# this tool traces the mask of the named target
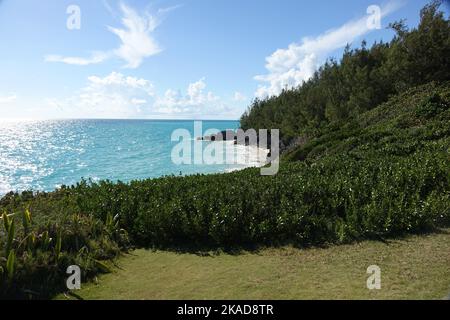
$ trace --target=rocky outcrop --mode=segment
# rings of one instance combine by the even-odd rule
[[[232,140],[237,141],[237,136],[235,131],[231,130],[225,130],[213,135],[211,135],[198,138],[198,140],[209,141],[230,141]]]
[[[271,133],[270,130],[268,131],[267,142],[267,147],[260,145],[260,138],[258,134],[256,143],[250,144],[250,137],[245,137],[245,143],[241,143],[237,136],[237,131],[229,130],[224,130],[214,135],[210,135],[198,138],[198,140],[209,141],[232,141],[236,144],[240,143],[247,146],[253,145],[267,149],[271,149],[272,145]],[[293,139],[288,143],[284,143],[283,141],[279,141],[279,146],[280,154],[285,153],[304,145],[308,142],[308,138],[305,136],[300,136]],[[269,155],[270,158],[270,152]]]
[[[242,139],[238,139],[237,132],[232,130],[224,130],[214,135],[210,135],[198,138],[198,140],[209,141],[234,141],[235,145],[239,143],[248,146],[253,145],[257,146],[264,147],[267,149],[271,149],[271,136],[270,131],[268,131],[267,138],[267,147],[263,146],[260,146],[260,136],[258,135],[257,134],[256,141],[252,143],[250,137],[246,136],[246,137]]]

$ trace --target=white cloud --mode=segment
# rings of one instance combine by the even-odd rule
[[[176,91],[171,89],[167,90],[163,96],[156,99],[154,106],[154,111],[165,114],[175,114],[189,116],[189,115],[196,116],[200,116],[203,114],[214,114],[219,115],[229,110],[222,101],[221,98],[215,95],[210,91],[205,92],[206,84],[205,79],[203,78],[188,85],[186,94],[184,96],[180,91]]]
[[[131,103],[134,105],[143,105],[147,103],[147,100],[146,99],[142,99],[132,98]]]
[[[122,13],[121,22],[124,28],[119,28],[108,26],[108,30],[120,38],[120,46],[116,49],[105,51],[97,51],[87,58],[73,56],[69,57],[58,55],[46,55],[44,58],[46,62],[59,62],[74,65],[83,66],[100,63],[114,56],[118,57],[127,63],[124,67],[133,69],[139,67],[146,58],[160,53],[162,49],[155,39],[153,33],[160,24],[165,14],[179,7],[175,6],[167,8],[159,9],[154,16],[147,11],[140,15],[132,8],[122,3],[121,2],[120,7]],[[113,12],[107,1],[104,4],[108,11]]]
[[[58,55],[49,55],[45,56],[45,61],[48,62],[60,62],[72,65],[86,66],[87,65],[100,63],[107,59],[110,55],[106,53],[102,52],[94,52],[89,58],[73,57],[65,57]]]
[[[85,118],[132,118],[141,117],[144,111],[142,107],[145,105],[148,99],[152,99],[154,92],[152,83],[146,79],[128,76],[113,71],[112,73],[104,77],[92,76],[88,77],[86,86],[84,87],[71,97],[64,99],[48,99],[46,104],[61,113],[62,117]]]
[[[146,58],[161,52],[162,50],[152,35],[152,32],[157,28],[160,23],[160,20],[158,16],[152,16],[147,11],[144,15],[140,16],[131,8],[121,3],[121,9],[123,14],[122,23],[125,28],[123,29],[108,27],[110,31],[119,37],[122,43],[120,47],[114,51],[116,55],[127,62],[126,68],[138,68],[142,61]]]
[[[17,100],[17,96],[14,94],[6,96],[0,96],[0,104],[4,104],[11,103],[15,102]]]
[[[129,76],[124,76],[122,73],[113,72],[105,77],[92,76],[88,77],[89,84],[87,88],[91,90],[95,89],[95,90],[107,88],[114,89],[121,89],[126,88],[129,90],[133,90],[140,91],[152,97],[154,93],[153,86],[150,81],[142,78],[133,77]]]
[[[162,15],[165,14],[166,14],[179,8],[183,7],[183,5],[181,4],[177,4],[179,5],[174,5],[169,7],[163,8],[158,9],[158,14]]]
[[[47,110],[51,110],[56,117],[69,118],[177,118],[194,119],[198,118],[223,119],[237,119],[243,111],[238,108],[231,107],[212,92],[206,90],[207,85],[204,78],[189,84],[184,94],[177,90],[169,89],[162,96],[157,95],[154,89],[154,85],[147,79],[127,76],[117,72],[113,72],[103,77],[95,76],[88,77],[86,86],[70,97],[65,99],[46,99]]]
[[[148,80],[141,78],[126,76],[120,73],[114,72],[104,77],[92,76],[88,77],[88,85],[82,89],[79,95],[73,103],[78,105],[81,109],[95,116],[117,118],[129,118],[139,117],[143,111],[141,106],[150,98],[154,95],[153,85]]]
[[[273,54],[266,58],[266,64],[267,74],[255,76],[255,80],[265,83],[259,86],[255,94],[256,96],[261,98],[278,94],[285,88],[292,88],[311,78],[318,66],[331,53],[335,50],[343,47],[371,31],[367,24],[368,15],[359,19],[348,22],[336,29],[330,30],[314,38],[306,38],[302,39],[301,43],[293,43],[289,45],[287,49],[278,49]],[[384,17],[388,14],[394,11],[400,6],[399,2],[393,1],[381,9],[381,16]]]
[[[235,92],[233,98],[233,100],[239,102],[246,101],[247,99],[247,97],[243,94],[240,92]]]

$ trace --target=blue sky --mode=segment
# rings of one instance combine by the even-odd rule
[[[423,0],[368,1],[362,0],[330,1],[270,0],[168,0],[164,1],[114,0],[0,0],[0,38],[3,46],[0,52],[0,113],[2,118],[153,118],[176,119],[238,119],[252,99],[278,93],[282,88],[297,85],[307,78],[328,57],[339,57],[346,42],[358,47],[362,39],[367,39],[369,44],[376,40],[390,40],[393,33],[385,27],[393,21],[405,18],[409,26],[417,26],[420,8],[428,2]],[[381,7],[381,29],[368,28],[366,21],[371,17],[366,11],[371,4]],[[80,10],[80,29],[67,29],[67,20],[73,16],[66,9],[75,4]]]

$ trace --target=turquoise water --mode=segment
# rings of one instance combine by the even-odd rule
[[[10,191],[32,190],[37,191],[50,191],[62,185],[70,185],[78,182],[81,178],[97,180],[105,179],[126,181],[168,175],[221,172],[238,167],[238,165],[205,165],[175,165],[171,158],[171,151],[177,143],[171,141],[172,132],[177,129],[187,129],[195,141],[193,121],[117,120],[60,120],[58,121],[40,121],[0,122],[0,195]],[[203,130],[212,129],[222,130],[235,129],[239,126],[239,121],[202,121]]]

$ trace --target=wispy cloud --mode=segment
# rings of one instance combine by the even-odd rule
[[[85,66],[88,65],[100,63],[106,60],[110,55],[110,54],[102,52],[95,52],[89,58],[75,57],[65,57],[58,55],[49,55],[45,56],[45,61],[48,62],[59,62],[68,64],[73,65]]]
[[[125,68],[136,68],[140,66],[145,59],[159,53],[163,50],[156,40],[153,34],[164,18],[166,14],[180,7],[181,6],[175,6],[159,9],[154,15],[147,11],[140,15],[132,8],[122,3],[120,5],[122,27],[116,27],[108,26],[107,29],[118,37],[120,41],[120,46],[115,49],[107,51],[96,51],[89,57],[63,56],[54,54],[45,56],[45,62],[59,62],[72,65],[85,66],[100,63],[114,56],[126,61]],[[113,10],[107,1],[103,1],[104,5],[112,15]]]
[[[287,49],[278,49],[273,54],[266,58],[266,64],[267,74],[255,76],[255,80],[265,83],[259,86],[255,95],[260,98],[279,94],[285,88],[292,88],[311,78],[318,66],[331,53],[335,50],[343,47],[373,30],[367,25],[367,15],[362,18],[348,22],[338,28],[330,30],[314,38],[307,37],[302,39],[301,43],[293,43],[289,45]],[[398,9],[403,3],[395,0],[381,8],[381,17],[384,17]]]
[[[235,92],[233,98],[233,100],[239,102],[246,101],[247,99],[247,97],[243,94],[240,92]]]
[[[12,103],[13,102],[17,100],[17,96],[14,94],[6,96],[0,96],[0,104]]]
[[[110,16],[115,16],[115,13],[113,9],[108,0],[102,0],[103,5],[107,11],[112,15]]]
[[[180,8],[183,7],[183,4],[177,4],[179,5],[174,5],[169,7],[163,8],[158,9],[158,14],[163,15],[164,15],[170,12]]]
[[[120,38],[121,44],[119,48],[114,51],[116,55],[127,62],[126,68],[135,68],[139,67],[143,60],[148,57],[152,56],[162,51],[162,50],[152,35],[153,31],[157,28],[161,21],[158,16],[150,15],[147,11],[144,15],[139,16],[136,11],[122,3],[121,8],[123,14],[122,21],[124,28],[118,28],[108,27],[109,30]]]

